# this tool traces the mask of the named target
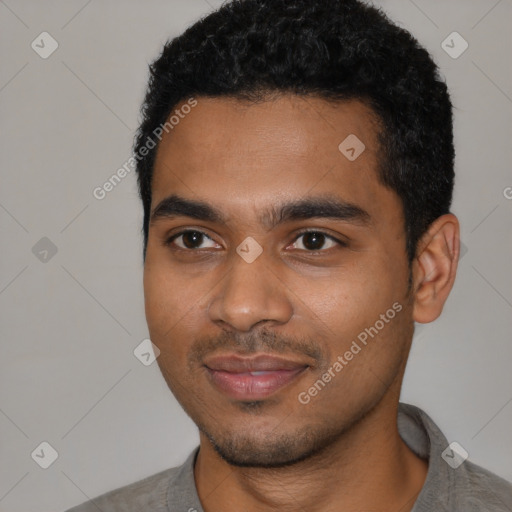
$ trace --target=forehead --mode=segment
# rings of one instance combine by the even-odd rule
[[[158,147],[152,183],[152,207],[170,194],[178,194],[207,200],[226,209],[243,205],[279,201],[311,195],[337,192],[339,197],[351,202],[373,203],[377,195],[391,192],[378,182],[377,171],[379,152],[377,118],[371,109],[358,100],[330,102],[314,97],[291,95],[279,95],[271,100],[253,103],[232,98],[196,97],[197,105],[185,114],[179,110],[186,102],[177,105],[171,115],[175,115],[172,129],[165,133]]]
[[[372,109],[359,100],[329,102],[321,98],[301,96],[290,94],[282,94],[268,100],[254,103],[229,97],[198,97],[195,108],[181,109],[187,106],[185,100],[177,105],[168,118],[173,120],[170,129],[164,133],[158,149],[159,155],[171,149],[179,159],[184,156],[191,161],[197,161],[213,153],[217,157],[229,158],[229,149],[245,150],[245,154],[282,153],[287,150],[295,156],[316,157],[319,151],[332,153],[338,150],[339,143],[347,136],[353,134],[364,140],[371,154],[376,147],[376,137],[379,127],[376,115]]]

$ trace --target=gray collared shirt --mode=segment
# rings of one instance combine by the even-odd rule
[[[449,449],[447,439],[429,416],[419,408],[405,403],[399,403],[398,416],[398,430],[405,443],[420,457],[429,461],[428,473],[423,487],[411,512],[512,512],[512,484],[468,460],[462,462],[457,453]],[[204,512],[197,493],[194,478],[194,463],[200,447],[196,447],[181,466],[165,470],[137,482],[109,492],[71,509],[65,512]]]

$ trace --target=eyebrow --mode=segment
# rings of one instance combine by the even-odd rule
[[[361,207],[333,196],[319,196],[287,202],[271,207],[259,216],[260,223],[270,229],[286,222],[319,218],[347,221],[365,226],[371,224],[372,219],[369,213]],[[150,225],[161,219],[168,219],[178,217],[187,217],[203,221],[226,224],[226,219],[223,213],[215,207],[205,202],[190,199],[174,194],[162,200],[153,210],[150,219]]]

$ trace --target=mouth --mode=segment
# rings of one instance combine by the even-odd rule
[[[298,378],[310,366],[303,362],[262,354],[251,357],[242,357],[234,354],[212,357],[204,363],[212,383],[218,390],[232,398],[240,400],[256,400],[268,397]]]

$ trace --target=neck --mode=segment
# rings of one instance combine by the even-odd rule
[[[425,480],[428,466],[426,462],[415,455],[400,438],[397,426],[397,416],[398,400],[388,395],[359,422],[321,453],[296,464],[281,468],[243,468],[231,466],[217,454],[204,434],[200,434],[200,448],[194,470],[194,474],[199,496],[205,512],[229,512],[243,510],[249,512],[264,512],[278,509],[283,512],[302,510],[327,512],[345,510],[374,510],[407,512],[411,510]]]

